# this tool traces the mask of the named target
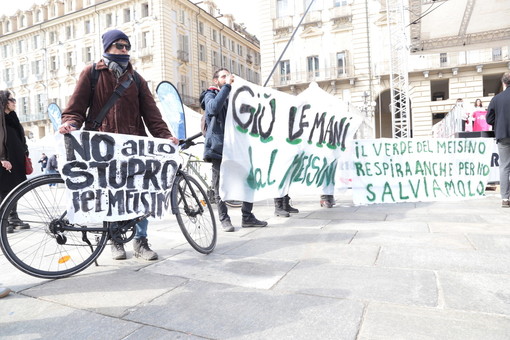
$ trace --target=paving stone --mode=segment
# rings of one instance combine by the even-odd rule
[[[420,248],[400,247],[382,247],[377,260],[377,266],[386,267],[409,268],[418,269],[441,270],[465,272],[489,273],[500,274],[510,274],[510,254],[503,254],[495,252],[485,252],[474,250],[452,250],[433,248]]]
[[[274,289],[278,291],[292,291],[319,296],[325,296],[355,300],[392,302],[411,305],[428,306],[437,306],[438,300],[436,278],[432,271],[405,270],[388,268],[345,266],[318,260],[312,261],[303,261],[283,278]]]
[[[296,261],[273,260],[261,258],[249,257],[241,257],[217,254],[211,254],[206,257],[196,255],[192,253],[183,252],[170,259],[156,263],[155,265],[146,268],[142,271],[167,275],[173,275],[197,280],[201,280],[219,283],[223,283],[247,287],[263,289],[269,289],[275,284],[296,265]]]
[[[464,235],[454,234],[424,233],[414,232],[393,232],[389,231],[385,232],[377,232],[359,231],[350,243],[358,245],[367,244],[385,246],[397,246],[397,245],[409,247],[426,247],[450,249],[473,249],[472,245]]]
[[[389,221],[412,222],[420,222],[424,221],[424,214],[428,215],[426,218],[429,223],[434,222],[446,222],[469,223],[485,223],[484,219],[480,216],[474,214],[464,213],[460,214],[456,212],[450,214],[438,213],[438,211],[432,212],[423,212],[423,214],[397,213],[388,213],[386,220]]]
[[[510,227],[508,223],[502,223],[500,217],[498,222],[490,223],[479,223],[451,222],[434,222],[428,223],[431,232],[444,233],[454,233],[458,234],[462,233],[475,234],[510,234]]]
[[[470,311],[475,311],[489,313],[495,313],[510,316],[510,275],[483,274],[475,273],[465,273],[439,272],[438,277],[439,283],[444,295],[445,306],[448,308]],[[510,337],[510,328],[509,330],[509,339]]]
[[[369,231],[384,231],[407,232],[429,232],[429,227],[427,223],[422,221],[407,222],[391,221],[376,221],[344,220],[340,221],[334,220],[329,223],[325,228],[327,230],[331,229],[334,230],[346,230]]]
[[[121,339],[130,334],[141,327],[139,324],[124,320],[73,308],[67,306],[12,293],[0,301],[0,338],[5,339],[101,339],[109,340],[114,339]]]
[[[146,340],[158,340],[162,339],[169,340],[179,340],[183,339],[190,340],[197,340],[206,339],[206,338],[184,333],[168,330],[163,329],[159,327],[149,326],[144,326],[122,339],[123,340],[137,340],[141,339]]]
[[[467,236],[472,243],[474,244],[475,248],[480,250],[495,251],[506,253],[510,252],[510,235],[500,234],[493,234],[489,235],[479,234],[468,234]]]
[[[186,279],[173,276],[155,274],[147,271],[117,270],[95,273],[88,275],[79,275],[64,279],[50,281],[45,284],[23,291],[26,295],[80,309],[84,309],[111,316],[121,317],[130,309],[135,308],[139,305],[145,303],[166,292],[184,283]]]
[[[186,284],[156,299],[153,303],[142,310],[136,310],[126,316],[126,319],[149,324],[166,329],[171,329],[199,336],[216,339],[350,339],[355,340],[363,310],[363,304],[359,302],[289,293],[278,293],[270,291],[250,289],[227,285],[196,281],[191,281]]]
[[[366,311],[357,340],[378,340],[382,339],[401,340],[447,339],[452,340],[480,340],[484,339],[499,340],[507,340],[510,336],[510,318],[500,316],[435,308],[411,308],[403,306],[380,303],[370,303]]]

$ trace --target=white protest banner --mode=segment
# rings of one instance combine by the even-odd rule
[[[73,131],[72,133],[58,136],[59,169],[68,190],[68,205],[67,216],[72,223],[79,223],[127,220],[146,214],[160,218],[170,205],[170,195],[177,168],[180,162],[177,151],[177,146],[167,139],[151,138],[138,136],[87,131]]]
[[[490,172],[490,165],[493,149],[493,140],[489,138],[470,138],[464,139],[453,138],[449,139],[383,139],[357,140],[353,142],[353,203],[361,204],[407,202],[425,201],[456,200],[480,197],[484,195]]]
[[[220,195],[224,200],[239,200],[251,202],[264,199],[283,196],[289,192],[289,187],[292,186],[292,193],[328,193],[345,185],[349,176],[340,170],[345,168],[344,163],[348,163],[347,148],[362,120],[354,111],[337,98],[320,89],[316,83],[312,83],[309,88],[298,96],[291,95],[268,88],[262,87],[237,78],[231,89],[225,132],[221,172]]]

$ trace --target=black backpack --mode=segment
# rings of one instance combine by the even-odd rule
[[[202,91],[199,98],[201,107],[204,111],[205,109],[205,96],[207,92],[213,92],[217,95],[219,91],[217,88],[211,87],[206,90]],[[206,137],[207,128],[206,115],[205,111],[201,118],[201,127],[202,135]]]

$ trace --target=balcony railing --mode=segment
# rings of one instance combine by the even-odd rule
[[[328,68],[318,69],[310,72],[306,71],[300,72],[294,72],[286,74],[276,74],[272,77],[276,86],[282,86],[301,83],[305,83],[313,81],[321,81],[339,79],[346,79],[354,77],[352,66],[350,69],[349,67],[343,68],[332,67]]]
[[[43,120],[49,119],[48,115],[45,113],[41,113],[39,114],[28,114],[30,115],[22,114],[18,115],[20,122],[27,122]]]

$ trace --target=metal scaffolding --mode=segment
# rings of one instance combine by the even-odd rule
[[[404,0],[386,0],[387,20],[389,32],[390,46],[390,88],[391,102],[390,106],[392,117],[392,124],[393,138],[406,138],[411,137],[409,124],[410,120],[409,97],[408,64],[409,44],[406,32],[407,26],[408,28],[404,7]]]

